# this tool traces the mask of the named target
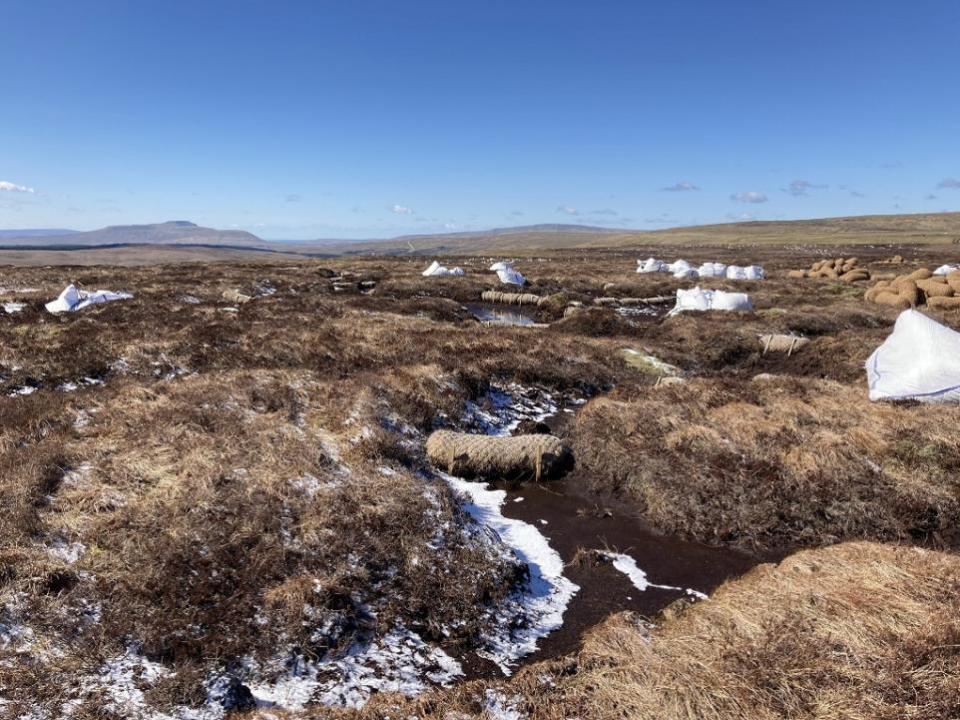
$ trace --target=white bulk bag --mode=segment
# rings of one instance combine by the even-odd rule
[[[496,272],[501,283],[505,284],[509,284],[522,286],[526,284],[526,280],[522,274],[511,268],[506,268]]]
[[[960,402],[960,334],[913,309],[900,313],[890,336],[867,358],[866,367],[870,401],[912,399],[929,403]]]
[[[441,265],[436,261],[435,261],[421,274],[426,277],[437,277],[460,276],[466,275],[463,268],[457,267],[449,269]]]
[[[727,279],[736,280],[759,280],[765,277],[764,269],[761,266],[753,265],[745,267],[733,265],[727,266],[726,275]]]
[[[699,286],[689,290],[681,289],[677,289],[676,294],[676,304],[674,308],[671,312],[676,313],[686,311],[705,311],[710,309],[710,299],[708,291],[703,291]]]
[[[438,261],[433,261],[429,267],[421,273],[423,276],[428,277],[437,275],[441,270],[446,270],[439,263]]]
[[[105,290],[99,290],[91,292],[78,289],[71,283],[61,293],[58,298],[45,304],[47,311],[53,314],[78,311],[92,305],[133,298],[132,294],[124,292],[116,292]]]
[[[651,257],[644,261],[638,261],[637,273],[654,273],[665,272],[667,269],[667,265],[662,261]]]
[[[744,293],[734,293],[717,290],[712,292],[711,303],[710,309],[714,310],[735,311],[753,311],[753,306],[748,295]]]
[[[697,271],[700,277],[711,278],[722,278],[726,276],[727,265],[717,262],[705,262],[699,267]]]
[[[712,310],[735,311],[751,311],[753,307],[748,295],[744,293],[733,293],[717,290],[702,290],[699,286],[689,290],[678,289],[676,305],[668,314],[672,315],[687,311],[703,311]]]

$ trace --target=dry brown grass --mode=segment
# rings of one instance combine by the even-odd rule
[[[700,379],[636,393],[621,391],[590,403],[580,415],[575,451],[582,470],[600,489],[630,498],[648,520],[664,532],[685,534],[710,543],[730,543],[767,552],[861,538],[957,544],[960,521],[960,487],[955,479],[960,466],[960,443],[952,429],[960,419],[957,408],[948,406],[915,408],[863,402],[864,389],[821,380],[772,377],[745,383]]]

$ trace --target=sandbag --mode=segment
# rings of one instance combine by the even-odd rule
[[[431,434],[426,443],[426,452],[432,462],[452,475],[468,478],[477,477],[492,479],[519,479],[532,477],[538,480],[559,477],[573,466],[572,452],[559,438],[546,434],[524,435],[503,437],[463,433],[446,430],[440,430]]]
[[[900,314],[890,335],[868,358],[866,365],[870,401],[912,399],[930,403],[960,402],[960,334],[911,308]]]

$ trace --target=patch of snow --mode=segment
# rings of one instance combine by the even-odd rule
[[[31,628],[13,619],[9,603],[0,614],[0,649],[9,649],[19,653],[29,651],[33,644],[34,634]]]
[[[3,304],[4,311],[8,314],[14,314],[22,312],[26,308],[26,303],[18,302],[7,302]]]
[[[48,553],[68,564],[75,564],[86,550],[86,546],[80,542],[73,542],[69,543],[61,538],[56,538],[47,548]]]
[[[467,427],[488,435],[503,436],[510,435],[523,420],[530,420],[540,422],[556,414],[558,407],[550,393],[536,388],[526,388],[514,382],[504,386],[492,385],[484,397],[478,402],[469,401],[465,404],[464,423]]]
[[[518,695],[509,698],[501,692],[494,689],[486,689],[484,697],[484,713],[489,720],[524,720],[527,716],[518,710],[517,706],[521,699]]]
[[[414,632],[399,625],[381,638],[355,643],[343,654],[328,655],[318,662],[309,661],[298,654],[278,659],[276,663],[285,670],[276,680],[248,683],[249,689],[260,706],[299,709],[310,703],[319,703],[330,706],[359,708],[376,692],[396,692],[410,697],[425,691],[431,684],[445,686],[464,673],[459,663],[440,649],[427,644]]]
[[[161,680],[171,677],[176,673],[161,664],[148,660],[134,647],[129,647],[124,653],[108,660],[101,666],[97,675],[85,678],[80,685],[81,694],[92,696],[104,703],[104,710],[121,717],[143,720],[221,720],[225,714],[223,706],[209,696],[207,703],[197,709],[179,705],[170,714],[160,712],[149,706],[146,701],[145,691]],[[77,705],[79,701],[71,701],[69,709]]]
[[[615,312],[624,317],[651,316],[656,316],[660,313],[657,309],[650,306],[645,306],[635,305],[633,306],[621,306],[616,308]]]
[[[673,586],[650,583],[647,578],[646,573],[638,567],[635,560],[630,556],[622,553],[602,552],[603,557],[612,563],[613,567],[628,577],[636,589],[642,592],[650,588],[680,591],[698,599],[707,599],[708,595],[692,589]]]
[[[80,430],[88,426],[92,419],[91,412],[83,409],[79,409],[76,414],[73,425],[75,429]]]
[[[492,627],[481,634],[485,648],[479,654],[494,661],[506,675],[512,673],[511,667],[521,658],[537,650],[537,641],[562,626],[564,612],[579,587],[563,576],[564,565],[561,556],[550,546],[546,537],[532,524],[503,516],[502,509],[507,493],[503,490],[491,489],[487,484],[467,481],[441,473],[439,474],[455,492],[465,496],[464,508],[479,524],[492,530],[528,569],[529,576],[520,588],[513,592],[495,612]]]
[[[8,394],[9,397],[13,397],[24,396],[32,394],[37,391],[38,388],[35,386],[25,385],[15,389]]]
[[[87,689],[102,690],[109,701],[107,709],[124,716],[133,716],[143,709],[145,704],[142,686],[154,684],[159,680],[170,675],[171,671],[159,664],[150,661],[131,647],[123,654],[105,662],[101,668],[99,676],[92,682],[88,681]]]

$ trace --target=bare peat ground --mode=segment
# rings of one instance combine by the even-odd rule
[[[0,272],[1,300],[26,306],[0,319],[0,714],[32,718],[285,716],[454,717],[949,717],[958,712],[958,546],[960,443],[957,407],[869,404],[861,364],[889,332],[897,311],[862,303],[863,288],[825,280],[787,280],[784,271],[826,256],[857,255],[866,267],[896,253],[929,268],[954,259],[948,247],[672,249],[666,258],[764,264],[771,279],[756,282],[702,281],[701,285],[750,292],[756,313],[637,316],[591,305],[594,297],[658,297],[694,283],[635,273],[636,259],[667,250],[559,251],[517,262],[537,293],[553,297],[534,314],[540,328],[481,324],[465,306],[496,283],[487,258],[452,258],[469,272],[465,278],[423,279],[421,258],[365,258],[297,263],[9,268]],[[460,500],[424,460],[423,440],[435,427],[465,427],[491,399],[490,388],[535,388],[576,413],[554,426],[576,449],[577,471],[556,485],[510,487],[502,513],[540,527],[582,591],[571,602],[563,628],[540,641],[541,653],[509,679],[467,663],[515,600],[526,569],[500,540],[473,521]],[[135,298],[56,318],[42,309],[68,283],[134,292]],[[758,335],[772,332],[801,332],[813,342],[793,357],[760,353]],[[627,553],[654,583],[682,590],[638,590],[599,551]],[[681,382],[661,383],[657,369],[624,361],[627,347],[679,367]],[[689,587],[712,597],[655,617]],[[231,289],[254,297],[239,306],[222,295]],[[802,550],[778,565],[749,566]],[[570,301],[587,309],[562,320]],[[960,328],[957,314],[933,315]]]

